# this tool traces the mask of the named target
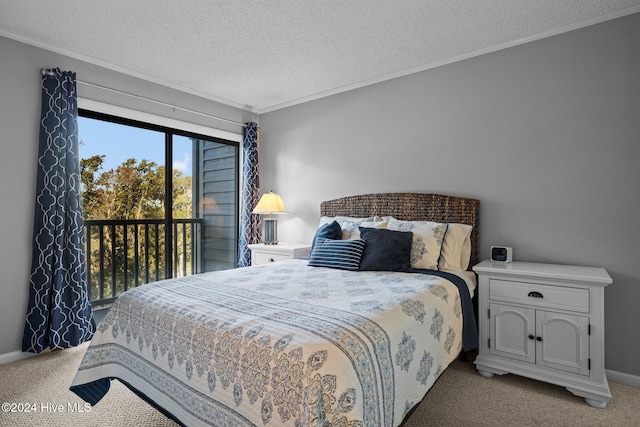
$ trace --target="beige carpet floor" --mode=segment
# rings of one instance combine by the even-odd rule
[[[424,399],[406,420],[402,427],[454,426],[640,426],[640,388],[609,382],[613,398],[605,409],[592,408],[563,388],[513,375],[496,376],[490,379],[479,376],[470,362],[455,361],[443,374]],[[111,390],[96,406],[85,412],[70,412],[68,407],[84,409],[83,401],[68,389],[86,348],[84,345],[74,349],[56,351],[0,366],[0,402],[35,405],[36,412],[26,413],[0,412],[0,426],[85,426],[116,427],[121,426],[150,427],[176,426],[177,424],[147,404],[117,381],[112,382]],[[61,407],[62,412],[53,412]]]

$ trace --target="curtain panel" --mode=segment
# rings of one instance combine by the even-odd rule
[[[251,255],[248,246],[250,244],[258,243],[260,238],[259,233],[260,219],[259,215],[251,214],[259,200],[258,143],[258,127],[256,123],[251,122],[246,124],[244,132],[243,145],[243,165],[242,172],[243,176],[242,195],[240,211],[240,233],[238,245],[238,267],[243,267],[251,265]]]
[[[82,216],[78,135],[77,130],[77,98],[75,73],[54,69],[42,71],[42,101],[34,219],[33,244],[29,299],[22,346],[23,351],[38,353],[47,348],[51,349],[73,347],[92,338],[95,328],[86,282],[86,274],[84,236],[84,222]]]

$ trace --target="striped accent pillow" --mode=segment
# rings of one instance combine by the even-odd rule
[[[324,267],[341,269],[346,270],[358,270],[364,249],[365,245],[365,241],[361,239],[349,240],[318,239],[310,255],[308,265],[315,267]]]

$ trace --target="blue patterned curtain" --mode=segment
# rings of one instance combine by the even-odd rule
[[[259,230],[260,220],[259,215],[255,215],[251,213],[259,201],[258,145],[258,127],[256,123],[250,122],[245,127],[243,142],[243,176],[242,197],[240,211],[240,234],[239,241],[238,266],[243,267],[251,265],[251,256],[248,245],[259,242]]]
[[[33,248],[29,300],[22,346],[23,351],[39,353],[46,348],[69,348],[91,339],[95,330],[95,326],[86,285],[86,276],[81,198],[79,157],[78,150],[76,77],[74,72],[62,72],[58,69],[42,71],[42,100],[33,239]]]

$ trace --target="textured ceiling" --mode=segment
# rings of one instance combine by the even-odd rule
[[[250,111],[261,113],[436,66],[640,11],[640,0],[351,0],[301,1],[127,0],[90,1],[84,0],[0,0],[0,35],[15,39]],[[82,76],[82,80],[91,81],[90,77]]]

